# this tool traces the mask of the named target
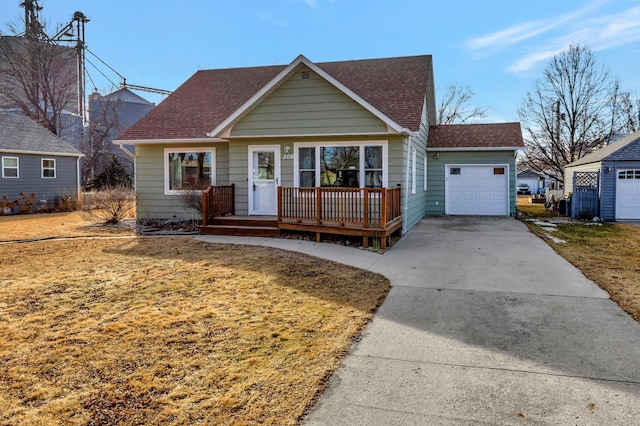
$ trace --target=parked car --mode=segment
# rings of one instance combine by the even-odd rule
[[[524,183],[520,183],[518,184],[517,185],[517,194],[525,194],[529,195],[530,194],[530,190],[528,184]]]

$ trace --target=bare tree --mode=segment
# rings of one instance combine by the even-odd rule
[[[482,106],[475,106],[470,103],[475,94],[469,86],[459,86],[455,84],[449,84],[445,90],[437,109],[437,125],[460,124],[475,122],[484,118],[487,116],[488,107]]]
[[[2,36],[0,40],[0,105],[7,108],[15,108],[56,134],[60,135],[63,124],[61,118],[62,111],[68,109],[74,112],[77,99],[77,79],[75,50],[49,42],[45,40]]]
[[[524,162],[532,169],[556,181],[563,181],[565,165],[577,160],[605,144],[613,135],[625,130],[624,101],[626,94],[620,91],[620,82],[611,76],[609,72],[596,64],[596,59],[593,53],[587,46],[571,46],[568,50],[561,52],[552,59],[543,72],[543,77],[535,82],[533,91],[527,93],[519,110],[519,117],[525,132],[525,145]]]
[[[122,131],[122,127],[119,120],[120,100],[103,102],[97,107],[91,109],[90,121],[88,126],[86,127],[82,142],[82,152],[86,155],[83,159],[82,171],[84,182],[88,181],[97,174],[102,172],[112,166],[114,160],[113,146],[112,142],[115,136],[119,135]]]
[[[636,97],[632,97],[631,93],[625,92],[620,97],[621,112],[626,125],[626,132],[633,133],[640,130],[640,98]]]

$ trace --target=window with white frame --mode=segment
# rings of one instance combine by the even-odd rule
[[[19,161],[18,157],[6,157],[2,156],[2,178],[19,178]]]
[[[307,143],[298,145],[296,149],[295,174],[295,185],[302,187],[342,187],[359,188],[363,187],[378,188],[386,185],[386,161],[385,157],[386,143],[344,143],[311,144]]]
[[[164,155],[165,167],[165,193],[169,195],[174,194],[179,194],[185,191],[203,189],[215,183],[215,149],[190,148],[181,150],[171,149],[165,149]]]
[[[56,160],[54,159],[47,159],[43,158],[42,160],[41,158],[41,177],[44,178],[55,178],[56,176]]]

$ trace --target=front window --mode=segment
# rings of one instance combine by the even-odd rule
[[[298,146],[297,151],[297,184],[301,187],[338,187],[359,188],[363,187],[378,188],[384,186],[384,145],[355,144],[343,143],[344,144],[309,146]]]
[[[312,147],[304,147],[299,149],[299,187],[316,187],[315,172],[315,154],[316,148]]]
[[[56,176],[56,163],[55,159],[42,159],[41,164],[41,168],[42,172],[41,174],[42,178],[55,178]]]
[[[320,182],[322,187],[341,187],[360,188],[359,180],[360,147],[354,146],[328,146],[320,148],[320,171],[321,177]]]
[[[184,191],[197,190],[206,188],[214,183],[214,150],[193,150],[165,150],[165,192],[169,194]]]

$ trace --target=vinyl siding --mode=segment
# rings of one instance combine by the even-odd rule
[[[511,215],[515,214],[516,204],[515,188],[516,182],[516,165],[513,151],[439,151],[439,159],[432,159],[436,151],[430,151],[427,157],[428,163],[428,174],[427,178],[428,184],[426,203],[426,213],[429,215],[445,215],[445,165],[450,164],[467,164],[471,165],[496,164],[507,164],[509,167],[509,202],[510,206],[509,211]]]
[[[301,70],[299,70],[236,124],[231,131],[231,136],[300,135],[369,133],[374,132],[386,132],[387,128],[384,123],[368,111],[318,75],[308,70],[310,79],[301,79]]]
[[[428,128],[423,125],[418,133],[411,138],[411,148],[405,142],[404,147],[404,155],[403,164],[409,157],[409,163],[405,166],[409,168],[409,180],[407,183],[408,187],[403,190],[403,198],[407,193],[407,209],[403,219],[405,232],[412,228],[426,214],[427,193],[424,189],[424,163],[426,161],[426,148],[428,132]],[[415,149],[416,154],[415,158],[416,162],[416,181],[415,183],[416,193],[412,194],[412,185],[413,175],[412,171],[413,163],[412,165],[413,157],[410,150],[407,158],[407,149]],[[405,173],[402,179],[406,179],[406,170],[403,166]]]
[[[193,148],[215,148],[216,175],[215,180],[217,185],[229,185],[228,167],[229,149],[227,144],[193,144],[183,145],[159,144],[157,145],[137,145],[136,150],[136,188],[137,200],[136,215],[137,219],[194,220],[200,220],[199,214],[185,207],[180,200],[180,195],[165,195],[164,185],[165,179],[164,172],[165,166],[164,151],[167,147],[172,149]]]
[[[60,195],[70,195],[77,200],[78,196],[78,182],[77,157],[72,157],[49,155],[41,155],[6,153],[0,152],[0,157],[17,157],[19,162],[19,178],[2,178],[2,173],[0,169],[0,199],[4,194],[12,201],[21,198],[20,192],[23,192],[29,196],[35,192],[37,205],[41,205],[40,200],[46,200],[47,207],[57,206]],[[55,159],[56,167],[56,178],[42,178],[41,159]]]

